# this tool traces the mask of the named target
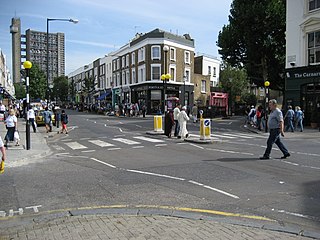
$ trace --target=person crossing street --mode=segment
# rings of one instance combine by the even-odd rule
[[[281,111],[277,106],[277,102],[274,98],[269,101],[269,107],[271,111],[268,121],[269,137],[267,141],[267,147],[264,154],[260,159],[269,159],[273,143],[274,144],[275,143],[279,148],[283,154],[282,158],[280,159],[285,159],[290,156],[290,154],[284,144],[282,143],[280,135],[284,137],[284,122],[283,115]]]

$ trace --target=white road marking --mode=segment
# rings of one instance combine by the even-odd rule
[[[112,140],[124,143],[129,145],[142,144],[139,142],[133,141],[128,139],[122,138],[115,138]]]
[[[199,146],[195,144],[189,143],[189,145],[202,149],[204,149],[204,147]]]
[[[155,143],[165,142],[163,140],[150,138],[142,136],[137,136],[133,138],[137,139],[142,140]]]
[[[167,175],[154,173],[142,171],[136,170],[127,169],[126,171],[137,173],[149,175],[161,177],[173,179],[182,181],[186,180],[184,178],[180,178]]]
[[[167,144],[156,144],[155,147],[160,147],[167,146]]]
[[[219,189],[211,187],[207,185],[205,185],[201,183],[191,180],[188,181],[188,182],[196,185],[201,186],[208,189],[215,191],[220,193],[231,197],[237,199],[239,199],[239,197],[235,195],[229,193]]]
[[[68,147],[74,150],[81,149],[86,149],[87,147],[78,143],[79,142],[67,142],[69,143],[65,143]]]
[[[225,153],[239,154],[244,155],[254,156],[255,154],[252,153],[240,152],[227,150],[219,149],[206,148],[207,150],[220,152]]]
[[[227,136],[215,134],[211,134],[210,136],[218,138],[224,138],[231,139],[235,139],[236,137],[231,136]]]
[[[89,142],[101,147],[110,147],[115,145],[110,143],[109,143],[99,140],[89,140]]]
[[[122,148],[109,148],[108,151],[119,150]]]
[[[84,153],[95,152],[95,150],[83,150],[85,151],[80,151]]]
[[[124,132],[123,131],[120,127],[119,130],[120,132]]]
[[[236,137],[240,138],[239,137],[243,138],[250,139],[254,138],[254,136],[247,136],[239,134],[235,134],[223,133],[222,136],[229,136],[234,137],[238,138]]]
[[[301,214],[299,213],[290,212],[283,210],[279,210],[276,212],[283,213],[289,215],[290,215],[303,218],[310,219],[315,219],[315,217]]]
[[[135,146],[131,148],[135,149],[140,148],[144,148],[144,146]]]
[[[95,158],[89,158],[92,160],[102,164],[121,171],[125,171],[135,173],[148,175],[153,176],[160,177],[177,180],[182,181],[188,181],[188,182],[214,191],[225,195],[236,199],[239,199],[239,197],[230,193],[224,191],[207,185],[191,180],[187,180],[184,178],[176,177],[168,175],[155,173],[143,171],[138,170],[130,169],[119,168],[114,165],[104,162]]]
[[[92,160],[100,163],[110,167],[112,168],[116,168],[116,166],[110,164],[102,161],[95,158],[89,158]]]

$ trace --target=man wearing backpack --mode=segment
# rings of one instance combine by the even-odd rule
[[[68,116],[65,112],[65,110],[62,110],[61,115],[61,127],[62,125],[61,133],[65,133],[64,132],[67,134],[68,134],[67,126],[68,122]]]

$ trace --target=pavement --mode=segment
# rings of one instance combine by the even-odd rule
[[[261,216],[251,216],[211,210],[162,206],[144,206],[115,205],[111,206],[88,207],[83,208],[42,211],[36,207],[27,211],[22,215],[18,212],[7,215],[0,211],[0,240],[29,239],[51,239],[55,240],[66,239],[138,239],[245,239],[281,239],[285,240],[298,239],[320,239],[320,232],[311,232],[303,231],[295,226],[284,226],[274,220]],[[56,131],[46,134],[43,127],[38,127],[38,132],[34,133],[31,127],[31,150],[25,150],[25,141],[26,137],[25,124],[20,122],[19,129],[21,139],[19,147],[11,143],[7,151],[6,168],[4,174],[12,168],[21,166],[36,162],[41,162],[44,158],[52,153],[46,140],[58,133]],[[4,137],[6,131],[4,125],[0,123],[1,136]]]

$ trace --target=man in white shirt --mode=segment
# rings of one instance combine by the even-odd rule
[[[34,133],[36,132],[36,128],[35,117],[35,113],[33,109],[34,108],[30,108],[28,112],[28,118],[30,123],[31,123]]]
[[[180,112],[181,104],[178,104],[174,109],[173,115],[175,124],[175,128],[174,135],[175,137],[179,137],[178,136],[180,129],[179,123],[178,120],[178,115]]]

